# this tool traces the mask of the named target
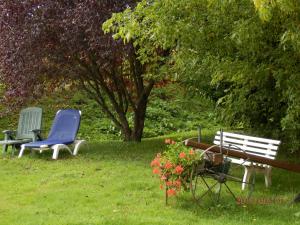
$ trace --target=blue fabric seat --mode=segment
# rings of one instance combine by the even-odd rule
[[[24,144],[21,146],[21,150],[19,155],[19,159],[21,157],[25,149],[42,150],[48,148],[54,150],[53,158],[57,158],[58,151],[63,148],[67,148],[70,152],[71,150],[66,146],[72,144],[76,141],[76,136],[80,125],[81,115],[81,111],[72,109],[68,109],[66,110],[59,110],[56,115],[49,134],[47,139],[40,141],[33,142]],[[57,155],[55,156],[56,152]]]

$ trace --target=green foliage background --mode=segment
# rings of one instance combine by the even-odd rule
[[[165,88],[159,88],[153,92],[148,109],[144,137],[151,137],[180,131],[195,130],[198,124],[213,128],[218,126],[216,122],[216,116],[221,124],[241,129],[245,132],[256,135],[279,139],[283,141],[285,150],[296,151],[300,148],[300,71],[299,63],[300,55],[300,2],[295,0],[165,0],[142,0],[134,9],[128,8],[123,13],[113,14],[111,19],[104,23],[103,28],[106,32],[112,32],[116,39],[121,39],[125,42],[132,41],[137,51],[140,60],[149,66],[147,76],[158,80],[164,78],[173,81],[177,81],[176,85],[171,85]],[[49,128],[53,117],[56,111],[61,108],[80,108],[84,115],[80,134],[92,140],[119,138],[120,133],[110,121],[105,118],[94,102],[90,100],[81,92],[74,94],[72,90],[61,92],[37,101],[31,104],[42,105],[46,114],[45,131]],[[17,114],[12,117],[4,117],[0,121],[5,130],[7,125],[16,125]],[[133,116],[129,114],[129,121]]]
[[[211,128],[213,131],[219,129],[220,124],[216,121],[213,102],[201,96],[191,96],[180,85],[175,83],[161,88],[156,88],[153,92],[147,110],[147,115],[144,132],[144,137],[153,137],[186,131],[196,131],[199,125],[205,128]],[[95,101],[87,97],[83,92],[70,89],[63,89],[35,101],[29,103],[28,106],[36,105],[43,108],[43,136],[46,137],[56,113],[59,109],[72,108],[80,109],[82,112],[82,120],[79,132],[79,136],[86,140],[98,141],[109,140],[116,140],[121,139],[121,133],[107,117],[103,114]],[[6,115],[0,118],[0,130],[11,129],[16,129],[18,120],[19,109],[14,112]],[[129,121],[132,121],[133,115],[131,112],[129,115]]]
[[[157,50],[162,49],[171,53],[166,57],[155,61],[160,69],[159,74],[185,83],[190,89],[198,91],[216,101],[219,118],[230,126],[253,130],[257,134],[271,136],[282,140],[289,145],[290,151],[296,151],[300,145],[300,69],[299,65],[300,53],[300,30],[299,26],[300,10],[300,2],[292,0],[186,0],[179,1],[174,0],[142,0],[135,9],[127,9],[122,13],[116,14],[103,25],[104,30],[113,32],[116,39],[121,38],[126,42],[130,40],[134,42],[142,61],[151,62],[158,57]]]

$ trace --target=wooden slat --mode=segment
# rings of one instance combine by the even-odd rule
[[[276,156],[277,155],[277,152],[276,151],[267,150],[267,149],[259,149],[259,148],[248,147],[248,146],[239,145],[239,144],[233,144],[233,146],[230,147],[236,150],[242,151],[240,149],[241,149],[247,152],[251,152],[256,154],[263,155],[263,156],[266,155],[266,156],[269,155],[269,156]],[[214,144],[220,145],[220,141],[214,141]],[[229,144],[226,143],[223,143],[224,147],[229,147]],[[235,149],[235,147],[239,147]],[[237,149],[240,148],[240,149]],[[273,158],[274,158],[274,157]]]
[[[245,166],[249,166],[251,165],[259,167],[266,167],[270,165],[265,164],[255,163],[250,161],[246,161],[243,159],[238,159],[230,157],[228,157],[231,161],[232,163],[239,164]]]
[[[277,150],[279,146],[271,144],[272,143],[267,143],[261,144],[263,143],[254,142],[250,140],[244,139],[243,140],[241,139],[228,138],[227,136],[223,136],[223,142],[227,143],[231,143],[244,145],[256,147],[263,149],[266,149]],[[215,136],[215,140],[220,140],[220,136]]]
[[[280,142],[280,141],[269,139],[261,138],[250,136],[238,134],[227,132],[223,132],[223,139],[222,137],[224,147],[229,147],[230,146],[232,150],[236,147],[241,149],[235,149],[238,151],[249,153],[256,156],[264,157],[268,159],[275,159]],[[215,137],[214,144],[220,145],[220,130],[216,135]],[[234,159],[234,163],[240,163],[235,161]]]
[[[279,145],[280,143],[280,141],[278,140],[268,139],[262,138],[251,136],[243,135],[234,133],[224,132],[223,131],[223,136],[233,137],[243,139],[253,140],[253,141],[265,143],[270,143],[275,145]],[[217,134],[220,135],[220,131],[218,131]]]

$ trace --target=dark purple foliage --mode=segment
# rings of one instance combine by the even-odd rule
[[[114,41],[110,35],[105,35],[101,28],[103,22],[110,17],[113,12],[118,12],[128,7],[134,6],[135,1],[130,0],[23,0],[0,0],[0,82],[6,85],[6,94],[5,98],[7,102],[19,105],[26,100],[49,90],[49,83],[54,82],[60,83],[74,81],[87,91],[99,104],[102,109],[122,131],[126,140],[140,139],[144,121],[144,116],[148,97],[153,86],[153,81],[145,81],[142,75],[144,68],[137,60],[132,45],[124,45],[119,41]],[[130,128],[126,118],[128,107],[133,110],[137,119],[143,121],[134,125],[134,129]],[[125,59],[128,66],[122,66]],[[137,127],[141,127],[141,131],[135,131]],[[138,138],[134,137],[138,133]]]

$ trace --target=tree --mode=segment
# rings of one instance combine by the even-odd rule
[[[135,0],[71,0],[60,1],[46,0],[1,0],[0,5],[0,83],[5,84],[6,90],[5,100],[13,106],[18,106],[30,98],[38,96],[44,91],[55,91],[53,84],[64,84],[73,82],[88,93],[91,98],[95,99],[100,107],[122,132],[125,141],[141,141],[148,99],[156,80],[144,75],[149,72],[150,65],[139,61],[136,55],[134,47],[131,43],[124,44],[120,41],[115,41],[110,34],[104,34],[101,28],[103,22],[111,16],[113,12],[119,12],[126,8],[134,7]],[[133,112],[133,121],[129,121],[128,112]]]
[[[138,50],[139,57],[145,61],[152,59],[157,48],[168,49],[171,53],[167,63],[169,74],[175,74],[174,78],[185,82],[196,87],[206,94],[212,95],[216,100],[217,109],[221,118],[230,125],[254,129],[259,132],[264,133],[270,132],[274,137],[282,139],[284,134],[288,136],[286,140],[293,144],[292,150],[296,150],[300,145],[300,103],[299,80],[300,68],[298,64],[300,53],[300,38],[299,22],[300,6],[299,1],[289,0],[250,0],[189,0],[175,1],[143,0],[133,9],[127,9],[121,13],[115,15],[105,24],[116,33],[115,38],[120,37],[124,40],[132,40],[136,46],[141,46]],[[208,92],[207,86],[211,87]]]

